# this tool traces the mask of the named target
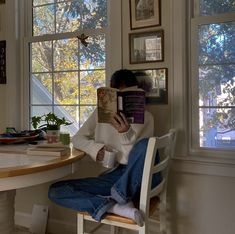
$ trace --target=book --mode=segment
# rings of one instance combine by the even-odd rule
[[[114,113],[118,113],[122,112],[125,116],[129,123],[136,124],[144,124],[145,100],[145,91],[141,89],[134,87],[127,88],[122,90],[117,89],[108,87],[101,87],[97,89],[97,98],[98,120],[99,123],[110,123],[112,117]]]
[[[37,155],[54,156],[64,156],[70,153],[70,148],[68,147],[47,147],[49,146],[44,147],[40,146],[35,146],[37,147],[32,147],[27,149],[26,152],[29,155]]]

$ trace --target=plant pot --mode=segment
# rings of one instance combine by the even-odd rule
[[[47,128],[47,142],[50,143],[55,143],[59,142],[60,132],[60,130],[58,126],[56,125],[48,125]]]

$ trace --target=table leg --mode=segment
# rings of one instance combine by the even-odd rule
[[[14,190],[11,190],[7,191],[1,191],[0,194],[0,233],[3,234],[9,234],[13,232],[14,226],[14,209],[15,197],[16,191]]]

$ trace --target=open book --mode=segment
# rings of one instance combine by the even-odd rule
[[[110,123],[111,118],[114,113],[118,113],[123,112],[126,117],[129,123],[144,124],[145,98],[145,91],[141,89],[132,87],[120,90],[114,88],[106,87],[101,87],[97,89],[97,96],[98,118],[98,123]]]

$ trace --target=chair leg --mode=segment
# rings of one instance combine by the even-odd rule
[[[77,216],[77,234],[84,234],[84,220],[83,215],[78,213]]]
[[[148,232],[148,227],[149,223],[147,222],[148,223],[145,222],[144,226],[140,227],[138,233],[141,234],[147,234]]]

